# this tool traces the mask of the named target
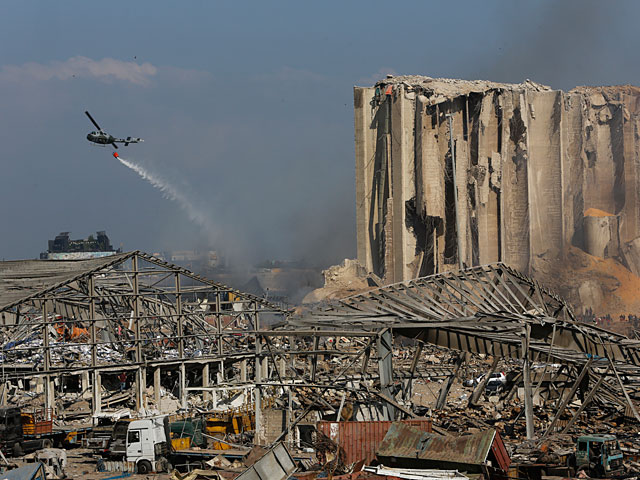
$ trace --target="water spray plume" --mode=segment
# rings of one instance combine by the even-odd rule
[[[138,174],[142,178],[147,181],[155,188],[161,191],[164,197],[169,199],[178,203],[183,210],[188,214],[189,219],[205,230],[209,235],[213,236],[216,234],[216,230],[211,220],[207,214],[194,206],[187,196],[170,183],[160,176],[149,171],[140,165],[132,162],[131,159],[127,159],[123,158],[114,152],[113,156],[118,159],[121,163]]]

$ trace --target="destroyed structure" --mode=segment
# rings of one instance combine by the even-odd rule
[[[188,392],[197,391],[205,401],[216,396],[216,390],[231,381],[237,383],[236,390],[246,389],[248,370],[247,359],[256,357],[249,343],[255,345],[255,332],[260,329],[260,321],[273,321],[272,315],[282,317],[283,312],[262,299],[238,292],[140,252],[134,252],[101,259],[74,261],[13,261],[0,263],[0,308],[2,335],[3,399],[6,403],[12,387],[20,384],[22,392],[43,399],[42,404],[60,417],[96,415],[105,405],[116,406],[127,401],[130,395],[118,391],[118,375],[124,371],[135,392],[135,410],[149,408],[150,403],[162,412],[162,388],[174,391],[180,407],[186,408]],[[90,408],[73,414],[65,411],[64,398],[69,390],[91,397]],[[153,394],[149,396],[148,383]]]
[[[389,283],[445,271],[500,261],[557,289],[574,304],[595,309],[599,313],[640,312],[638,299],[615,293],[616,286],[606,289],[613,275],[620,283],[628,280],[612,274],[615,264],[590,265],[581,276],[578,270],[593,256],[608,259],[632,273],[635,291],[640,283],[640,152],[639,121],[640,89],[636,87],[579,87],[567,93],[528,81],[518,84],[440,79],[417,76],[401,76],[384,79],[372,87],[354,87],[356,154],[357,252],[359,263]],[[605,305],[604,295],[617,294],[614,304]],[[573,283],[565,285],[573,272]]]
[[[576,323],[570,306],[564,300],[509,267],[500,263],[430,276],[377,288],[294,315],[251,295],[233,290],[138,251],[107,258],[82,261],[21,261],[0,263],[2,332],[2,389],[0,395],[3,405],[46,406],[55,412],[56,423],[71,426],[110,416],[117,418],[127,406],[132,416],[166,413],[208,412],[212,415],[239,408],[252,413],[244,434],[220,439],[235,444],[270,446],[284,440],[290,448],[313,447],[335,472],[348,472],[353,466],[342,452],[340,427],[344,421],[387,422],[383,430],[376,430],[379,441],[395,421],[405,419],[441,435],[461,434],[477,428],[501,430],[514,455],[519,454],[516,445],[528,445],[528,452],[537,452],[536,445],[560,434],[617,426],[620,439],[635,435],[640,395],[640,343],[593,326]],[[510,370],[512,379],[507,390],[497,392],[492,408],[481,407],[486,379],[461,398],[450,396],[451,385],[474,365],[489,377],[497,368]],[[433,402],[424,402],[415,393],[419,386],[432,389]],[[337,428],[319,426],[322,420],[337,421]],[[373,445],[365,454],[367,459],[380,452]],[[128,373],[124,390],[118,375]]]

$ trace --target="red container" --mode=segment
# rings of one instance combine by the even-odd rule
[[[345,463],[353,463],[363,460],[368,466],[375,457],[376,450],[386,434],[392,423],[391,421],[362,421],[332,422],[322,421],[317,424],[318,429],[341,447],[342,447],[346,454]],[[415,427],[423,431],[428,432],[432,432],[432,424],[431,420],[424,419],[416,420],[404,420],[402,423]]]

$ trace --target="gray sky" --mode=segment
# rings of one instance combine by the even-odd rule
[[[67,229],[75,239],[105,228],[115,244],[146,251],[214,247],[251,260],[266,258],[303,259],[325,265],[355,256],[355,215],[352,86],[371,84],[388,73],[518,82],[527,78],[565,90],[577,85],[639,83],[639,2],[548,1],[330,2],[175,2],[142,0],[134,2],[38,1],[3,1],[0,5],[0,219],[2,227],[0,259],[33,258],[46,248],[46,240]],[[104,129],[116,136],[142,136],[146,143],[119,149],[121,154],[171,184],[183,202],[173,200],[111,157],[112,149],[91,146],[84,138],[93,127],[82,113],[87,108]]]

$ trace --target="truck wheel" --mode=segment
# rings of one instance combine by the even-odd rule
[[[42,448],[44,449],[48,448],[52,448],[53,444],[52,440],[50,439],[44,439],[42,443]]]
[[[137,470],[139,474],[147,474],[152,472],[152,467],[150,462],[146,460],[142,460],[138,462],[137,466]]]

